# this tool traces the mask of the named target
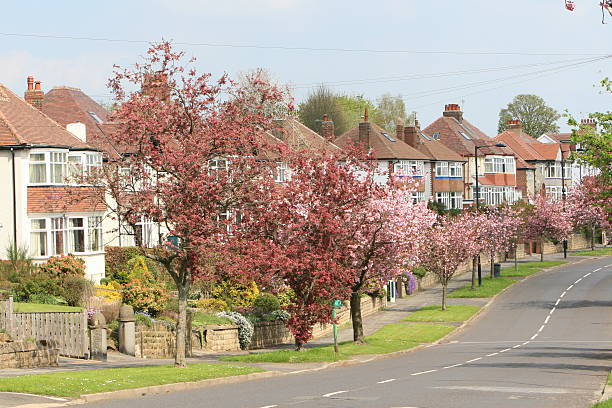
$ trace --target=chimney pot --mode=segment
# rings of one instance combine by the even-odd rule
[[[322,137],[329,141],[333,140],[335,136],[334,122],[330,120],[329,119],[329,115],[325,114],[321,123],[320,129],[320,133]]]
[[[411,147],[416,148],[418,139],[418,135],[417,128],[414,124],[409,126],[404,127],[404,142],[411,146]]]
[[[36,81],[35,84],[35,90],[41,90],[41,83],[40,81]]]
[[[396,124],[396,133],[397,139],[404,141],[404,127],[402,122],[400,121],[399,120]]]
[[[368,122],[369,120],[368,110],[367,105],[364,110],[364,122]]]
[[[27,79],[27,83],[28,87],[24,94],[24,99],[33,106],[38,109],[42,109],[43,102],[44,98],[44,93],[41,89],[41,81],[34,81],[34,76],[29,76]]]
[[[29,91],[33,90],[34,82],[34,77],[32,76],[28,76],[27,79],[27,90],[29,90]]]
[[[463,116],[460,105],[456,104],[447,104],[443,113],[444,118],[445,117],[452,117],[456,119],[457,121],[462,122]]]

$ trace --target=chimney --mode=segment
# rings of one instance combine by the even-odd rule
[[[463,117],[463,113],[461,110],[460,106],[457,104],[447,104],[443,113],[444,118],[445,117],[452,117],[456,119],[457,121],[462,122]]]
[[[508,120],[506,124],[507,124],[507,129],[514,133],[521,133],[522,131],[522,124],[520,120],[516,120],[512,119],[514,120]]]
[[[144,95],[157,97],[165,102],[170,102],[170,88],[168,84],[168,78],[167,74],[160,72],[154,72],[145,74],[142,87],[142,92]]]
[[[405,141],[404,136],[404,129],[403,122],[400,120],[398,120],[396,124],[396,138],[399,140]]]
[[[35,81],[33,76],[27,76],[27,89],[24,95],[24,99],[33,106],[40,110],[42,108],[44,97],[44,93],[41,89],[41,81]]]
[[[416,148],[419,139],[418,135],[419,127],[418,122],[415,121],[415,124],[410,125],[405,127],[404,130],[404,142],[411,146],[411,147]]]
[[[320,128],[320,132],[321,136],[325,138],[326,140],[331,141],[333,140],[335,136],[334,131],[334,122],[330,120],[327,114],[326,113],[323,117]]]
[[[363,143],[366,147],[370,148],[370,135],[372,128],[369,122],[368,109],[366,106],[364,113],[364,122],[359,123],[359,127],[358,140],[355,142]]]
[[[595,129],[596,129],[597,126],[595,120],[591,118],[587,118],[589,119],[582,119],[581,122],[581,126],[584,127],[589,127]]]

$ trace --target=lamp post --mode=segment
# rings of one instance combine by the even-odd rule
[[[564,144],[568,144],[573,142],[570,140],[560,140],[559,142],[561,146],[561,172],[562,192],[563,210],[565,213],[566,207],[566,198],[565,175],[565,157],[564,153],[569,153],[571,150],[571,145],[569,151],[564,151],[562,147]],[[564,258],[567,258],[567,253],[568,243],[566,237],[563,241],[563,250]],[[582,149],[576,149],[576,151],[582,151]],[[572,180],[572,176],[570,173],[570,181]]]
[[[480,212],[480,207],[479,202],[480,200],[479,181],[478,179],[479,175],[478,168],[479,170],[478,161],[478,149],[485,147],[506,147],[506,145],[502,143],[495,143],[497,144],[485,145],[474,145],[475,170],[475,196],[476,208],[477,212]],[[482,282],[481,270],[481,266],[480,253],[477,257],[478,284],[480,287]]]

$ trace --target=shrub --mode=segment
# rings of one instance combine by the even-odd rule
[[[46,294],[41,293],[41,294],[32,294],[28,300],[30,303],[34,303],[54,305],[65,305],[66,301],[62,298],[50,294]]]
[[[138,279],[132,279],[131,281],[123,286],[123,293],[124,303],[132,306],[135,311],[145,312],[153,316],[155,316],[161,312],[167,306],[170,296],[163,286],[158,283],[152,282],[143,282]]]
[[[130,276],[131,268],[130,261],[135,258],[139,257],[143,259],[149,272],[155,280],[168,280],[169,276],[164,273],[164,269],[156,262],[143,256],[144,248],[136,247],[117,247],[107,246],[105,248],[106,270],[106,278],[104,283],[106,283],[106,279],[111,280],[115,280],[122,284],[126,284],[131,280]]]
[[[148,314],[140,312],[136,312],[135,315],[135,322],[137,323],[141,323],[148,327],[152,327],[153,325],[153,320]]]
[[[220,299],[201,299],[194,303],[198,309],[202,309],[206,311],[213,312],[218,312],[227,311],[229,308],[226,302]]]
[[[129,279],[138,279],[142,281],[151,281],[153,277],[152,276],[146,263],[144,256],[136,256],[128,261],[128,265],[130,268]]]
[[[289,318],[291,316],[290,313],[284,310],[276,310],[269,313],[266,317],[266,319],[272,321],[280,320],[286,322]]]
[[[277,293],[276,296],[278,299],[281,307],[283,308],[288,306],[291,304],[295,294],[291,288],[287,288],[287,290],[280,292]]]
[[[33,298],[38,297],[39,300],[44,298],[46,296],[58,297],[62,293],[62,289],[58,282],[42,275],[35,275],[24,279],[14,288],[13,293],[16,301],[25,302],[34,302]]]
[[[2,273],[2,277],[7,280],[14,283],[19,282],[22,278],[33,275],[37,271],[37,266],[33,264],[32,259],[29,255],[29,251],[27,247],[19,246],[12,242],[11,241],[6,249],[6,257],[8,261],[0,263],[0,270]]]
[[[254,331],[254,328],[251,322],[244,316],[239,313],[235,312],[222,312],[215,315],[218,317],[224,317],[228,318],[234,322],[238,327],[238,333],[240,346],[243,350],[247,349],[251,342]]]
[[[60,284],[62,291],[62,296],[66,301],[69,306],[84,306],[86,300],[93,295],[93,286],[91,282],[83,278],[75,276],[68,276]]]
[[[262,316],[278,310],[280,309],[280,303],[278,298],[272,294],[265,293],[260,295],[254,300],[253,305],[254,311],[256,315]]]
[[[122,289],[121,285],[119,282],[111,280],[103,284],[95,285],[96,290],[95,291],[95,296],[101,297],[110,302],[121,301],[122,297],[120,290]],[[102,289],[104,290],[97,290]]]
[[[212,291],[213,298],[224,300],[231,308],[240,307],[244,308],[252,306],[254,301],[259,294],[259,290],[255,282],[251,282],[247,284],[230,281],[222,281],[216,285]]]
[[[77,258],[73,255],[61,255],[49,258],[49,260],[39,266],[40,274],[46,275],[50,278],[60,281],[64,280],[70,277],[84,278],[85,274],[85,262],[81,259]]]
[[[422,278],[426,275],[427,271],[423,268],[421,267],[417,267],[412,270],[412,273],[415,277]]]

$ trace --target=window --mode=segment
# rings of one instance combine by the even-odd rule
[[[44,183],[47,181],[46,176],[46,172],[45,153],[31,153],[29,157],[29,175],[30,183]]]
[[[444,204],[446,209],[463,209],[463,194],[459,192],[437,192],[436,195],[436,202]]]
[[[399,160],[395,165],[395,173],[399,173],[401,175],[419,176],[423,176],[423,162],[414,160]]]
[[[87,246],[88,252],[96,252],[102,250],[102,216],[89,216],[88,219],[88,244]]]
[[[440,133],[438,132],[434,132],[432,136],[434,140],[439,140],[440,138]]]
[[[91,154],[93,153],[89,153],[85,155],[87,161],[85,170],[87,175],[91,175],[95,174],[96,170],[100,168],[102,165],[102,157],[99,153]]]
[[[30,245],[30,249],[32,256],[48,256],[47,247],[47,242],[46,219],[31,219]]]
[[[417,202],[425,201],[425,199],[424,192],[412,192],[412,199],[414,204],[419,203]]]
[[[78,155],[68,155],[68,174],[71,179],[77,182],[81,176],[82,178],[83,172],[83,165],[82,156]]]
[[[436,177],[463,177],[463,166],[461,162],[436,162]]]
[[[562,173],[561,161],[555,161],[553,162],[547,162],[545,174],[546,178],[572,178],[572,162],[564,162],[564,172]]]
[[[471,140],[471,139],[466,133],[459,131],[461,132],[459,132],[461,136],[467,140]]]
[[[209,175],[213,176],[214,175],[218,180],[222,173],[227,172],[228,168],[228,161],[224,159],[216,159],[212,160],[209,160]]]
[[[515,174],[515,170],[514,157],[510,156],[486,156],[485,159],[485,173]]]
[[[85,230],[84,219],[79,217],[80,218],[68,218],[68,252],[85,252]]]
[[[503,203],[507,203],[511,204],[520,199],[520,195],[514,186],[484,186],[480,188],[480,199],[487,205],[499,205]]]
[[[65,253],[65,222],[64,218],[50,218],[51,226],[51,241],[52,255],[59,255]]]
[[[563,196],[562,186],[546,186],[545,190],[546,192],[546,196],[554,200],[561,200]]]
[[[98,123],[102,123],[102,121],[100,117],[94,112],[91,112],[91,111],[87,113]]]
[[[287,172],[288,168],[287,163],[283,162],[279,162],[277,165],[276,170],[276,177],[275,181],[278,183],[282,183],[286,181],[287,181]]]
[[[385,138],[391,142],[396,142],[396,139],[392,137],[392,136],[387,133],[383,132],[382,134]]]
[[[66,168],[67,154],[58,152],[50,152],[50,181],[53,183],[61,184],[65,182],[66,176]]]

